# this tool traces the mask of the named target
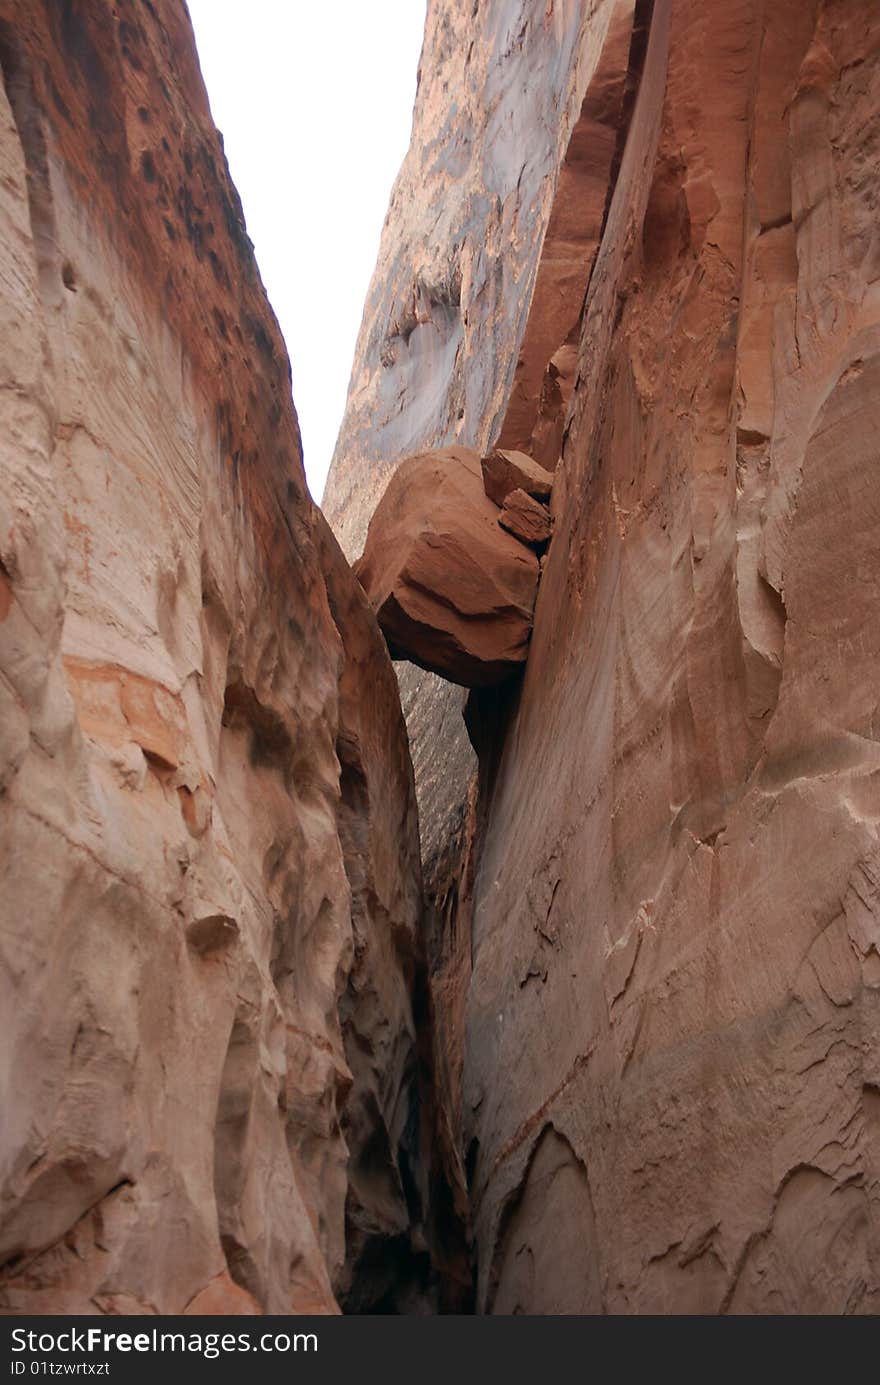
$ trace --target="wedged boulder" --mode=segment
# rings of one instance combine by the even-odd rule
[[[551,519],[548,508],[521,489],[516,489],[506,497],[497,520],[501,527],[525,544],[542,552],[550,540],[552,529]]]
[[[549,500],[553,484],[553,474],[525,453],[513,450],[497,449],[480,460],[485,494],[500,507],[509,495],[518,489],[539,500]]]
[[[466,687],[488,686],[500,682],[526,660],[539,571],[536,555],[498,526],[498,510],[484,492],[479,452],[456,447],[420,453],[401,462],[370,522],[365,549],[354,569],[373,607],[394,659],[406,659]]]

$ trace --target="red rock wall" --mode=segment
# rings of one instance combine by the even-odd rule
[[[0,1142],[1,1303],[11,1312],[334,1312],[345,1297],[418,1292],[426,1257],[410,1248],[426,1204],[425,1116],[414,1017],[421,883],[411,766],[392,667],[364,598],[305,486],[284,346],[266,300],[205,96],[185,7],[177,0],[136,3],[0,2],[0,437],[0,829],[3,1133]],[[376,1246],[394,1245],[389,1283],[378,1287],[361,1268]]]
[[[467,1184],[480,1312],[877,1312],[880,1089],[877,665],[880,658],[877,462],[880,313],[876,175],[880,142],[880,15],[873,0],[614,0],[430,5],[413,151],[396,189],[329,493],[350,549],[399,455],[439,443],[528,445],[555,469],[553,529],[524,680],[471,697],[467,719],[481,765],[469,798],[457,703],[418,679],[405,681],[432,876],[430,987],[419,950],[420,873],[412,775],[392,671],[367,605],[304,486],[285,354],[261,288],[179,4],[0,0],[0,819],[3,1134],[0,1146],[2,1308],[14,1312],[304,1312],[436,1305],[425,1237],[449,1282],[447,1302],[465,1301],[456,1217]]]
[[[450,1123],[469,1177],[480,1312],[865,1313],[880,1307],[880,1079],[877,676],[880,647],[877,459],[880,320],[877,170],[880,153],[880,13],[872,0],[658,0],[637,7],[625,74],[603,77],[619,122],[614,154],[602,129],[590,130],[557,179],[566,197],[584,196],[574,235],[547,233],[528,320],[505,361],[507,400],[492,426],[512,445],[560,440],[552,507],[556,526],[538,597],[531,650],[521,689],[473,698],[469,718],[482,761],[477,843],[442,925],[445,960],[435,992],[447,1048]],[[557,300],[553,258],[573,260],[572,244],[588,265]],[[512,280],[526,250],[510,232],[498,249]],[[519,72],[524,86],[541,61],[526,32]],[[461,5],[432,5],[434,28],[460,21]],[[607,194],[596,232],[595,174],[608,168]],[[370,402],[356,367],[351,408],[360,418]],[[479,20],[488,32],[508,6],[483,4]],[[385,237],[392,242],[408,212],[393,206]],[[567,208],[557,203],[543,224],[564,227]]]

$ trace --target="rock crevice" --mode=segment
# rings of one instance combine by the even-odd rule
[[[490,398],[477,389],[483,362],[462,351],[441,407],[467,399],[455,438],[525,452],[553,470],[553,535],[536,600],[528,659],[520,678],[469,693],[466,724],[480,760],[476,790],[451,789],[456,752],[442,697],[422,685],[409,700],[417,784],[433,811],[427,883],[429,948],[451,1124],[469,1183],[479,1312],[841,1313],[877,1311],[876,1111],[876,942],[875,839],[877,584],[874,502],[878,266],[873,181],[880,113],[880,19],[868,1],[728,5],[659,0],[653,6],[593,5],[583,30],[553,33],[566,73],[552,151],[537,123],[520,149],[552,172],[539,206],[513,178],[499,194],[505,263],[504,309],[466,295],[469,340],[487,339],[513,368]],[[366,328],[329,494],[347,535],[364,526],[397,455],[401,423],[384,415]],[[392,206],[367,313],[379,315],[396,290],[396,274],[431,217],[418,197]],[[546,33],[526,23],[517,56],[492,71],[488,93],[546,78]],[[449,443],[437,414],[410,414],[406,451]],[[423,94],[402,184],[429,159],[421,125],[438,96]],[[427,379],[410,360],[407,399],[435,400]],[[458,6],[437,0],[426,39],[457,18]],[[488,30],[506,6],[480,6]],[[487,99],[485,126],[504,145]],[[467,237],[445,243],[467,262]]]
[[[878,408],[880,373],[876,168],[880,139],[880,15],[873,0],[599,0],[590,4],[430,0],[411,150],[394,188],[326,502],[360,583],[305,486],[287,363],[207,105],[181,0],[0,1],[0,992],[8,1021],[1,1058],[0,1305],[10,1313],[873,1313],[879,1309],[880,1017]]]

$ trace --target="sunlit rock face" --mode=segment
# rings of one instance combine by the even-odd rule
[[[880,529],[876,486],[880,355],[880,262],[876,192],[880,126],[880,12],[873,0],[684,0],[588,5],[480,4],[467,44],[455,42],[473,7],[440,0],[431,5],[413,145],[391,206],[329,495],[335,524],[355,548],[394,460],[404,452],[453,441],[525,451],[553,471],[553,539],[543,568],[525,677],[516,693],[472,693],[468,719],[482,766],[470,853],[461,859],[447,790],[458,745],[441,702],[412,685],[407,698],[419,779],[438,812],[434,853],[447,875],[446,909],[433,911],[434,987],[449,1124],[469,1186],[482,1312],[865,1313],[880,1309],[877,1190],[880,1173],[880,757],[876,710],[880,652]],[[548,45],[568,36],[549,132],[534,110],[549,89]],[[504,181],[515,130],[519,182]],[[529,202],[529,180],[539,168],[544,196]],[[416,286],[410,318],[399,317],[409,283]],[[476,266],[497,267],[472,294]],[[481,205],[476,234],[465,209]]]
[[[199,75],[186,8],[181,2],[71,4],[0,2],[0,866],[3,1123],[0,1139],[0,1253],[4,1310],[36,1313],[335,1312],[340,1301],[420,1288],[426,1184],[421,1145],[431,1121],[419,1101],[413,1008],[421,882],[412,774],[393,670],[365,598],[305,488],[286,354],[263,291]],[[388,1242],[394,1269],[377,1288],[361,1269]]]

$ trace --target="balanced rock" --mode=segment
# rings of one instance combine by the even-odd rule
[[[551,536],[551,517],[545,506],[521,489],[516,489],[505,498],[498,520],[499,525],[523,543],[540,551],[546,546]]]
[[[518,451],[497,449],[481,460],[483,482],[486,495],[499,506],[503,505],[506,497],[516,490],[520,490],[539,500],[547,500],[551,494],[553,483],[553,474],[524,453]]]
[[[354,569],[373,607],[394,658],[405,658],[464,687],[488,686],[502,681],[526,659],[539,571],[536,556],[497,525],[498,511],[484,493],[478,452],[456,447],[420,453],[403,461],[393,477],[370,523],[365,549]]]

